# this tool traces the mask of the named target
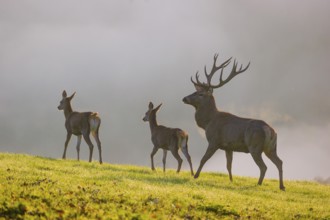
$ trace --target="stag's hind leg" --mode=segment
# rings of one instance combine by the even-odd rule
[[[63,154],[62,159],[66,159],[66,155],[67,147],[72,135],[72,133],[68,132],[67,135],[64,147],[64,151]]]
[[[99,163],[101,164],[103,163],[102,159],[102,155],[101,142],[99,138],[99,134],[98,131],[94,131],[93,133],[92,131],[92,134],[97,144],[99,152]]]
[[[230,180],[231,182],[233,181],[232,176],[232,166],[233,152],[231,151],[225,151],[226,153],[227,164],[227,168],[229,175]]]
[[[263,180],[267,169],[267,167],[264,162],[262,158],[262,154],[258,152],[257,153],[253,152],[251,152],[251,154],[255,162],[258,166],[260,170],[260,175],[258,183],[258,185],[262,185]]]
[[[283,163],[281,159],[278,156],[276,152],[277,151],[274,151],[270,152],[265,152],[266,156],[275,164],[279,172],[279,177],[280,189],[284,191],[285,191],[285,187],[283,181],[283,172],[282,167]]]

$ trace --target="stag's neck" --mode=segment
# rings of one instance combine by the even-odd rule
[[[73,111],[71,105],[69,104],[64,110],[64,113],[66,120],[69,116]]]
[[[196,108],[195,117],[196,122],[198,126],[204,129],[206,128],[206,127],[210,122],[216,114],[218,112],[214,98],[212,98],[209,103],[200,106]]]

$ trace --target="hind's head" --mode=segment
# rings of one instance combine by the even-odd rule
[[[148,107],[148,111],[146,112],[144,117],[143,120],[144,121],[146,122],[150,120],[150,118],[155,117],[157,112],[161,106],[163,104],[158,105],[155,109],[153,104],[154,103],[150,102]]]
[[[65,90],[62,93],[62,100],[61,100],[59,105],[58,108],[60,110],[64,110],[66,108],[71,107],[70,103],[76,92],[75,92],[69,97],[67,97],[67,94]]]

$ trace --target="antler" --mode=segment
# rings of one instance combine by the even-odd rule
[[[224,80],[223,79],[223,71],[226,66],[228,66],[231,61],[232,57],[227,60],[220,65],[221,66],[216,66],[216,62],[219,54],[215,54],[214,57],[214,61],[213,66],[210,73],[208,74],[206,69],[206,65],[205,64],[204,70],[207,81],[207,83],[203,83],[199,81],[199,76],[197,71],[195,76],[196,80],[196,82],[191,78],[192,83],[196,86],[202,87],[208,89],[212,88],[213,89],[218,88],[224,85],[237,75],[247,70],[250,64],[250,62],[249,61],[248,65],[244,68],[243,69],[242,64],[237,72],[237,66],[238,64],[235,59],[234,62],[231,72],[228,77]],[[212,85],[211,82],[213,76],[215,72],[216,72],[221,69],[220,77],[219,81],[220,80],[219,84],[215,85]]]

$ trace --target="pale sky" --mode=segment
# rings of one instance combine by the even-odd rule
[[[0,0],[0,131],[0,151],[24,153],[56,158],[61,158],[66,134],[64,126],[64,114],[57,109],[64,88],[70,96],[76,90],[76,95],[72,102],[73,109],[77,111],[98,111],[102,119],[100,135],[103,146],[103,158],[105,162],[150,166],[150,153],[152,149],[149,126],[141,120],[151,100],[156,105],[164,103],[158,114],[158,123],[171,127],[180,127],[189,133],[189,148],[195,171],[206,149],[207,142],[194,120],[194,109],[181,101],[183,97],[195,91],[189,79],[198,71],[203,72],[204,65],[211,67],[214,53],[219,53],[219,62],[233,56],[243,65],[251,62],[250,68],[222,88],[213,91],[219,109],[244,117],[253,117],[267,122],[278,132],[278,153],[284,162],[284,178],[289,179],[313,179],[318,176],[326,178],[330,176],[330,102],[328,98],[330,77],[330,2],[323,0],[309,1],[305,0],[235,1],[203,0],[162,1],[158,0],[76,1],[29,1]],[[259,169],[249,154],[234,153],[233,174],[259,177]],[[226,172],[224,152],[220,150],[205,164],[204,171]],[[263,157],[268,167],[266,178],[278,178],[277,170],[267,157]],[[76,159],[76,138],[72,137],[66,157]],[[88,146],[83,142],[81,148],[83,160],[87,160]],[[169,153],[167,167],[174,168],[178,165]],[[155,157],[155,166],[162,167],[161,150]],[[188,162],[184,158],[183,169],[188,169]],[[92,159],[98,160],[97,148]]]

